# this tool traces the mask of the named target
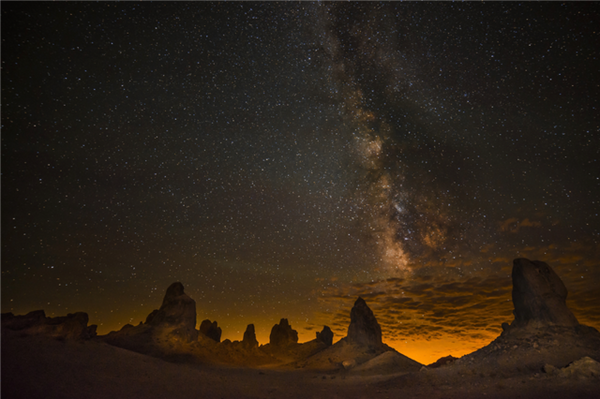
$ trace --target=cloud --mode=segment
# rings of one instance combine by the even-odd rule
[[[414,281],[406,279],[390,279],[370,282],[363,284],[357,283],[323,292],[320,300],[325,307],[332,308],[336,301],[342,301],[334,315],[334,325],[339,328],[335,333],[345,335],[344,329],[349,325],[349,310],[358,296],[362,296],[374,312],[382,328],[384,337],[392,339],[438,339],[445,336],[452,335],[476,337],[482,334],[482,330],[493,324],[499,332],[501,323],[511,321],[512,302],[510,302],[512,285],[510,277],[504,276],[492,276],[485,278],[472,277],[459,280],[448,280],[440,276],[417,277]]]
[[[335,287],[329,287],[320,292],[320,308],[329,310],[322,318],[334,321],[332,329],[338,338],[345,336],[350,322],[350,309],[358,296],[363,297],[374,313],[382,328],[384,341],[403,353],[426,357],[437,355],[444,356],[450,353],[456,356],[461,356],[488,344],[501,333],[501,323],[513,321],[512,285],[511,272],[513,259],[503,254],[514,253],[519,257],[544,261],[554,268],[565,284],[569,292],[567,304],[581,323],[599,328],[600,322],[597,305],[600,301],[600,289],[596,286],[600,276],[600,249],[595,248],[592,242],[577,242],[568,245],[524,246],[520,249],[506,250],[498,246],[495,250],[500,256],[490,259],[473,259],[469,267],[449,267],[438,264],[418,267],[400,277],[384,278],[366,282],[340,283]],[[428,355],[426,342],[435,346],[435,355]],[[485,256],[489,256],[493,249],[489,248]]]
[[[521,221],[518,219],[513,217],[506,220],[500,223],[500,231],[506,232],[517,233],[523,227],[542,227],[542,223],[537,221],[530,221],[528,217]]]

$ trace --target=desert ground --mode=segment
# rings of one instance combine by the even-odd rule
[[[171,362],[106,344],[95,340],[83,341],[60,340],[43,336],[26,336],[14,331],[2,330],[2,398],[11,398],[197,398],[435,398],[600,398],[600,381],[597,376],[573,375],[569,376],[551,375],[541,370],[534,372],[525,369],[518,375],[475,368],[468,365],[457,365],[406,373],[397,373],[365,376],[343,369],[326,372],[274,368],[267,366],[253,368],[199,363],[195,364]]]

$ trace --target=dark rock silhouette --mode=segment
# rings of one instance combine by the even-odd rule
[[[96,336],[96,325],[87,326],[89,319],[87,313],[82,312],[78,312],[54,318],[46,317],[43,310],[29,312],[29,313],[23,316],[16,316],[11,313],[2,314],[2,327],[17,331],[22,331],[30,335],[47,335],[55,338],[76,340],[83,339],[89,339]]]
[[[159,310],[157,309],[155,309],[146,317],[145,324],[151,324],[153,319],[154,319],[155,315],[157,314]]]
[[[548,264],[540,261],[530,261],[524,258],[514,259],[512,274],[513,285],[512,298],[514,305],[514,314],[515,318],[510,328],[531,326],[540,327],[547,325],[554,325],[576,327],[579,323],[566,304],[567,290],[561,279]]]
[[[200,326],[200,332],[210,338],[217,342],[220,342],[221,334],[222,336],[222,331],[220,327],[218,327],[217,321],[212,322],[207,319],[203,320]]]
[[[329,347],[323,341],[332,342],[333,335],[328,327],[324,327],[323,331],[317,334],[317,338],[312,343],[319,345],[323,348],[316,351],[297,363],[298,367],[309,369],[334,371],[332,370],[342,370],[346,372],[367,375],[414,371],[419,370],[423,365],[405,356],[383,343],[381,329],[373,313],[366,303],[360,296],[355,302],[350,314],[350,324],[348,328],[348,335]]]
[[[156,325],[165,324],[178,325],[182,327],[194,329],[196,324],[196,310],[195,301],[185,294],[183,286],[179,281],[170,285],[167,290],[161,306],[157,311],[153,311],[149,316],[149,324]]]
[[[333,343],[333,338],[334,334],[328,326],[324,326],[323,330],[321,332],[317,332],[316,335],[316,340],[323,343],[327,346],[331,346]]]
[[[429,368],[437,368],[448,365],[453,364],[458,358],[455,357],[451,355],[448,356],[444,357],[443,357],[439,359],[435,362],[426,366]]]
[[[558,275],[545,262],[514,259],[512,273],[513,285],[514,321],[510,324],[502,323],[502,334],[488,345],[454,362],[459,366],[467,364],[484,372],[488,372],[492,369],[497,373],[498,365],[502,365],[502,372],[508,375],[525,369],[535,371],[550,369],[548,365],[561,367],[585,356],[600,358],[600,334],[595,328],[579,324],[566,305],[567,289]]]
[[[37,310],[29,312],[25,315],[18,315],[16,316],[12,313],[4,313],[1,315],[2,319],[2,326],[9,329],[17,331],[24,330],[34,326],[45,324],[46,318],[44,310]]]
[[[189,344],[197,342],[199,331],[195,329],[196,319],[196,310],[195,301],[185,294],[183,285],[177,282],[170,285],[167,290],[160,308],[152,311],[147,317],[145,322],[136,326],[126,325],[118,331],[113,331],[100,338],[109,344],[155,356],[162,357],[171,356],[175,344]]]
[[[382,345],[382,337],[381,328],[371,310],[363,299],[359,297],[352,308],[350,316],[351,320],[348,330],[347,341],[358,345],[378,347]]]
[[[254,324],[249,324],[247,327],[246,331],[244,333],[242,342],[245,348],[253,348],[258,347],[258,342],[256,338]]]
[[[188,342],[196,340],[197,336],[197,330],[195,330],[196,320],[196,306],[195,301],[185,294],[183,285],[179,282],[175,282],[168,287],[160,309],[151,312],[146,319],[146,323],[156,328],[167,328],[172,330],[172,335],[176,336],[181,339]]]
[[[298,335],[297,331],[292,329],[287,319],[282,318],[279,324],[274,325],[271,331],[270,336],[270,344],[274,346],[279,347],[286,346],[290,344],[294,344],[298,342]]]

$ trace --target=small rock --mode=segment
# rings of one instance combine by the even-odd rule
[[[357,363],[356,364],[356,360],[352,359],[353,360],[347,360],[342,362],[342,366],[347,370],[351,369],[355,367]]]
[[[431,364],[427,365],[427,367],[432,368],[436,368],[444,366],[448,364],[452,364],[453,363],[458,359],[450,355],[449,356],[443,357],[439,359],[435,362]]]
[[[560,375],[563,377],[569,377],[573,376],[576,377],[596,377],[596,378],[600,377],[600,363],[591,358],[586,356],[570,364],[564,368],[560,370]]]
[[[543,369],[546,374],[553,375],[557,373],[558,369],[552,365],[548,364],[547,364],[545,365],[544,365]]]

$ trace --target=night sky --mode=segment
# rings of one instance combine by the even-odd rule
[[[564,281],[569,291],[568,304],[580,322],[600,329],[600,27],[600,6],[596,3],[469,3],[465,4],[377,3],[2,3],[2,311],[20,314],[43,308],[49,317],[85,310],[101,334],[139,322],[160,305],[167,286],[179,280],[197,304],[198,320],[217,320],[225,338],[240,340],[247,324],[255,323],[259,343],[267,343],[271,327],[285,316],[299,333],[301,343],[312,339],[325,323],[333,328],[336,340],[346,335],[351,305],[361,294],[382,324],[385,343],[425,364],[449,354],[460,356],[488,343],[501,332],[500,324],[512,321],[511,277],[512,259],[522,257],[546,261]]]

